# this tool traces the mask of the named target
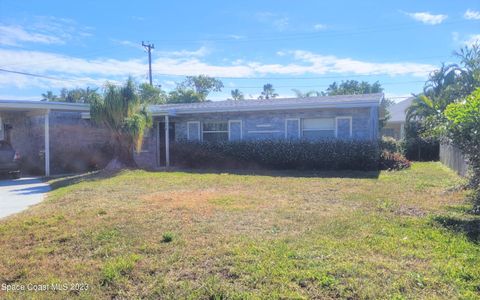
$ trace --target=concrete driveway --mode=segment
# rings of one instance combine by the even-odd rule
[[[36,178],[20,178],[22,179],[10,180],[0,180],[0,218],[19,212],[29,207],[42,201],[44,197],[44,194],[50,190],[49,185]]]

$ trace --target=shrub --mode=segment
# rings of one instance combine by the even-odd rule
[[[379,146],[381,151],[386,151],[394,153],[397,152],[401,152],[401,143],[395,139],[391,137],[385,137],[385,136],[381,138],[379,142]]]
[[[162,242],[167,243],[171,242],[173,239],[173,234],[169,232],[167,232],[162,235]]]
[[[470,186],[473,190],[472,199],[474,203],[476,213],[480,213],[480,112],[480,88],[477,88],[471,95],[461,102],[450,104],[445,111],[445,115],[448,120],[447,129],[447,137],[465,154],[469,164],[470,170]]]
[[[411,162],[407,159],[401,154],[396,152],[392,152],[386,151],[385,150],[381,152],[379,163],[379,168],[382,170],[400,170],[408,168],[411,166]]]
[[[315,142],[303,141],[261,140],[263,141],[241,141],[216,143],[183,141],[173,144],[174,162],[177,166],[195,168],[201,167],[226,168],[256,168],[263,167],[275,169],[301,169],[306,170],[310,169],[333,170],[378,170],[378,143],[373,141],[347,140],[328,140]]]
[[[415,121],[410,122],[406,123],[405,130],[405,138],[401,141],[399,150],[398,152],[402,153],[406,158],[410,160],[421,161],[439,161],[439,140],[435,137],[431,137],[427,138],[422,136],[422,132],[425,130],[419,122]]]

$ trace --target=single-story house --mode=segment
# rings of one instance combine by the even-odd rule
[[[343,139],[374,140],[378,138],[379,105],[384,94],[367,94],[365,95],[354,95],[256,100],[232,100],[182,104],[150,105],[149,110],[154,118],[154,126],[145,134],[143,150],[134,156],[139,166],[150,169],[170,165],[170,143],[181,140],[204,141],[224,141],[278,139],[298,140],[302,139],[315,140],[330,138]],[[15,101],[0,101],[0,120],[4,138],[9,139],[16,150],[31,162],[43,162],[45,174],[50,174],[51,164],[55,165],[55,172],[61,172],[62,166],[71,165],[80,157],[101,156],[99,150],[108,148],[109,132],[89,122],[89,106],[85,104],[31,101]],[[93,159],[89,164],[94,165],[99,162]]]
[[[397,140],[403,139],[405,135],[406,111],[413,101],[414,97],[410,97],[400,102],[396,103],[389,107],[390,118],[382,130],[382,135],[395,138]]]

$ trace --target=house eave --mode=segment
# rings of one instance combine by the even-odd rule
[[[87,112],[90,110],[90,106],[88,104],[76,103],[52,102],[37,101],[19,100],[0,100],[0,109],[9,110],[17,110],[24,111],[41,110],[64,111],[74,111]]]
[[[177,109],[155,110],[154,107],[149,107],[152,116],[163,116],[167,115],[171,116],[183,114],[192,114],[232,112],[248,112],[267,111],[290,110],[315,109],[330,108],[365,108],[379,106],[379,101],[375,101],[367,102],[363,101],[360,103],[325,103],[317,104],[319,103],[288,105],[279,105],[271,106],[273,105],[257,106],[231,107],[208,108],[202,109],[203,108],[187,109]]]

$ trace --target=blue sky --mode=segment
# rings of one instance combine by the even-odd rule
[[[142,40],[154,43],[153,62],[153,81],[169,91],[187,75],[207,74],[221,79],[225,86],[222,92],[211,94],[210,99],[217,100],[228,98],[231,89],[239,88],[248,97],[256,98],[264,83],[272,83],[281,96],[293,96],[292,89],[307,90],[324,90],[331,82],[351,79],[373,81],[379,80],[384,86],[386,95],[398,101],[411,93],[420,91],[428,73],[442,62],[456,62],[451,52],[480,39],[480,1],[474,1],[260,1],[44,1],[18,1],[0,0],[0,69],[32,73],[50,77],[43,78],[0,72],[0,99],[39,99],[42,92],[49,90],[56,92],[63,87],[102,86],[106,81],[121,82],[131,75],[140,83],[148,80],[147,55],[141,46]]]

